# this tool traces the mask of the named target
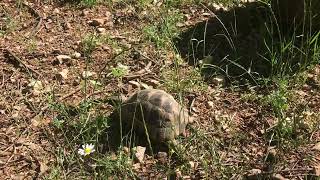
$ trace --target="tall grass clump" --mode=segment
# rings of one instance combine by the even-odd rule
[[[313,17],[315,12],[311,10],[311,4],[305,3],[303,17],[298,17],[293,19],[292,24],[289,25],[290,21],[286,19],[287,21],[282,20],[281,14],[276,11],[284,11],[286,10],[280,7],[274,7],[278,4],[273,5],[270,9],[269,17],[270,23],[266,24],[267,36],[264,41],[266,50],[264,58],[270,63],[271,67],[270,76],[272,80],[289,78],[307,70],[319,62],[319,36],[320,30],[313,26]]]

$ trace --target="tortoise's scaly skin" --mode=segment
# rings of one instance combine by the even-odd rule
[[[120,110],[121,114],[121,118],[123,122],[133,126],[135,130],[141,133],[145,133],[147,129],[148,134],[151,140],[158,142],[166,142],[172,140],[179,135],[185,132],[186,125],[193,121],[189,115],[187,110],[182,107],[171,95],[162,90],[154,89],[147,89],[145,90],[141,90],[132,95],[128,100],[123,103]]]

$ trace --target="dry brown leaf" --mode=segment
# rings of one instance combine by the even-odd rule
[[[140,163],[142,163],[144,159],[146,148],[141,146],[138,146],[133,149],[135,151],[134,156],[135,159]]]
[[[314,145],[312,149],[319,151],[320,151],[320,142],[319,142],[315,144],[315,147]]]

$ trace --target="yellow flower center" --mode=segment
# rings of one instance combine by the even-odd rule
[[[85,154],[90,154],[91,152],[91,148],[88,148],[88,147],[84,149]]]

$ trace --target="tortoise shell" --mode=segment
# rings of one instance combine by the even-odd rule
[[[127,99],[122,105],[120,111],[120,117],[122,121],[128,125],[131,125],[138,132],[143,133],[147,132],[150,139],[157,142],[164,142],[172,140],[179,135],[185,132],[186,125],[193,121],[189,115],[187,110],[182,107],[171,95],[162,90],[156,89],[145,89],[137,92]]]

